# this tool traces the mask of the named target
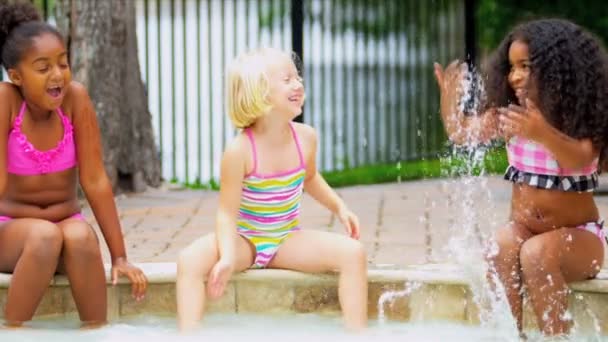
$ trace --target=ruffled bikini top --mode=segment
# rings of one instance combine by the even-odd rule
[[[26,135],[21,131],[21,127],[27,103],[23,102],[19,114],[15,119],[12,128],[9,133],[7,148],[7,172],[19,175],[38,175],[63,171],[75,167],[77,164],[76,149],[73,134],[73,126],[69,119],[59,107],[57,112],[61,119],[64,130],[63,136],[55,148],[44,151],[37,150],[27,139]]]

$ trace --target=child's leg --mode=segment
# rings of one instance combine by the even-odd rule
[[[518,330],[522,332],[522,323],[523,319],[522,306],[523,299],[520,292],[522,285],[520,262],[520,251],[522,244],[533,235],[524,226],[514,223],[510,224],[498,230],[495,235],[495,240],[498,246],[498,250],[489,249],[487,257],[490,264],[490,267],[488,271],[487,278],[492,288],[496,288],[495,279],[496,275],[502,284],[513,315],[516,321]]]
[[[190,330],[196,327],[202,317],[205,304],[206,293],[205,290],[205,280],[213,266],[219,261],[219,253],[215,234],[211,233],[196,240],[180,253],[177,265],[177,279],[176,284],[178,320],[179,329],[183,331]],[[251,244],[235,232],[236,246],[236,254],[235,259],[234,272],[240,272],[250,267],[253,263],[255,254],[255,250]],[[228,275],[226,275],[226,283],[229,279]]]
[[[365,250],[360,242],[345,236],[333,233],[318,231],[302,230],[293,233],[280,246],[276,255],[270,262],[268,268],[274,268],[289,269],[304,272],[314,273],[330,271],[339,271],[339,298],[346,326],[351,329],[359,329],[365,327],[367,323],[367,259]]]
[[[96,325],[107,321],[107,309],[105,273],[100,248],[96,234],[88,223],[76,218],[69,218],[57,224],[61,229],[63,236],[63,246],[58,271],[66,274],[69,280],[72,294],[82,322],[87,325]]]
[[[570,320],[563,316],[567,310],[568,290],[567,282],[584,280],[594,277],[600,270],[604,258],[603,241],[590,232],[575,228],[562,228],[534,236],[523,244],[520,255],[523,276],[537,319],[538,324],[544,334],[549,335],[556,335],[568,333],[570,326]]]
[[[34,219],[14,219],[0,225],[0,272],[12,272],[12,276],[5,308],[5,320],[8,325],[20,325],[25,321],[31,320],[39,303],[48,287],[55,272],[62,247],[63,238],[60,228],[55,224],[46,220]]]

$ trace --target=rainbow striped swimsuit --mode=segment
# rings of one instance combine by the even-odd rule
[[[290,125],[296,145],[300,163],[296,169],[272,175],[261,175],[257,173],[257,155],[255,142],[251,132],[248,128],[245,131],[252,145],[254,165],[252,172],[244,178],[242,196],[237,222],[237,229],[239,234],[251,242],[255,246],[256,254],[252,268],[265,268],[275,255],[280,245],[293,232],[299,230],[299,213],[305,175],[305,165],[297,135],[294,128]]]

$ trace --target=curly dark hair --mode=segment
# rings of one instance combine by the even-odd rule
[[[569,21],[560,19],[542,19],[527,22],[516,26],[504,39],[490,58],[485,68],[487,97],[486,107],[498,107],[518,102],[515,95],[508,82],[508,76],[511,67],[507,57],[512,41],[519,40],[528,44],[531,71],[530,82],[538,95],[537,104],[549,123],[567,135],[575,139],[590,138],[595,148],[600,151],[600,161],[608,161],[608,56],[598,39],[581,27]]]
[[[12,68],[18,64],[24,53],[31,45],[32,39],[39,36],[44,33],[51,33],[63,41],[61,34],[52,26],[42,21],[39,13],[35,6],[29,1],[18,1],[0,0],[0,64],[6,69]]]

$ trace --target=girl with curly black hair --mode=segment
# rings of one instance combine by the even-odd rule
[[[608,159],[608,61],[606,52],[591,34],[571,22],[557,19],[543,19],[520,24],[508,34],[490,59],[484,74],[486,92],[479,115],[465,115],[461,109],[462,82],[467,69],[465,64],[453,62],[444,71],[440,64],[435,64],[435,74],[441,91],[441,114],[448,137],[457,144],[476,145],[500,138],[505,138],[509,165],[505,178],[513,183],[510,222],[494,234],[497,247],[488,256],[491,271],[488,275],[489,282],[499,281],[503,285],[518,328],[522,330],[522,284],[526,286],[540,328],[545,335],[568,334],[572,317],[567,313],[568,283],[595,277],[602,266],[605,246],[603,225],[593,198],[593,191],[598,185],[598,166]]]
[[[112,279],[115,283],[118,276],[127,276],[133,284],[133,294],[138,300],[144,296],[147,282],[142,271],[127,261],[124,243],[111,186],[102,161],[100,135],[95,112],[88,93],[82,85],[72,80],[65,41],[57,30],[41,20],[36,8],[29,2],[0,0],[0,63],[6,70],[11,82],[0,82],[0,272],[12,272],[4,313],[5,325],[18,326],[31,319],[55,272],[67,274],[80,319],[88,326],[104,323],[107,318],[106,283],[104,268],[96,234],[81,214],[77,191],[78,181],[84,191],[110,250],[112,261]]]

